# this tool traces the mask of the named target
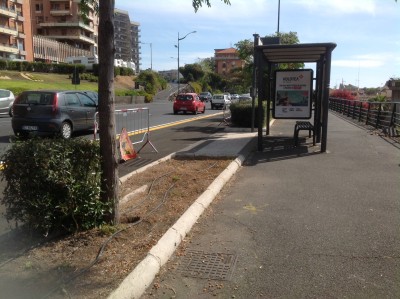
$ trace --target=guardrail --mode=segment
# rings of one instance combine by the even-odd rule
[[[149,108],[136,108],[134,109],[125,109],[115,110],[115,122],[117,139],[119,139],[122,131],[124,128],[126,130],[131,140],[133,145],[138,144],[142,144],[140,148],[135,152],[139,153],[143,149],[145,145],[150,144],[154,151],[158,152],[157,150],[150,140],[150,113]],[[94,138],[96,141],[99,127],[99,113],[97,112],[94,118]]]
[[[228,125],[232,124],[231,123],[231,117],[230,104],[225,104],[222,110],[223,110],[223,118],[220,124],[219,125],[223,124]]]
[[[329,109],[333,110],[361,123],[365,124],[366,126],[370,126],[376,129],[381,129],[383,133],[391,137],[398,137],[400,134],[400,102],[369,102],[354,100],[349,100],[337,98],[329,98]]]

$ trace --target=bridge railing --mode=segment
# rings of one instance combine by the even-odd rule
[[[371,102],[355,100],[351,100],[336,98],[329,98],[329,109],[330,109],[346,116],[358,122],[376,129],[381,129],[383,132],[391,137],[398,137],[400,134],[400,101],[376,102]]]

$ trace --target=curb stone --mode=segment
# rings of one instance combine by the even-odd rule
[[[151,284],[163,265],[167,262],[186,235],[190,230],[204,211],[215,198],[220,191],[231,178],[239,169],[249,153],[248,151],[245,155],[241,154],[233,161],[227,167],[210,185],[161,238],[155,246],[151,249],[147,255],[136,267],[108,297],[108,299],[140,298]],[[146,169],[161,162],[173,158],[176,152],[166,157],[148,165]],[[134,172],[120,179],[124,181],[131,176],[144,170]],[[203,141],[190,146],[191,149]]]

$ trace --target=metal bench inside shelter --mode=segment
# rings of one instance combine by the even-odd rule
[[[315,146],[315,129],[313,125],[308,121],[296,121],[296,123],[294,129],[294,146],[297,146],[298,144],[298,139],[299,131],[304,130],[308,130],[309,132],[309,138],[311,138],[311,134],[312,134],[313,140],[313,146]]]

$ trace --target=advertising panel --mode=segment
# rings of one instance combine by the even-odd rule
[[[307,119],[311,118],[312,102],[312,94],[313,70],[309,69],[304,70],[279,70],[275,72],[275,93],[274,102],[273,117],[277,119]]]

